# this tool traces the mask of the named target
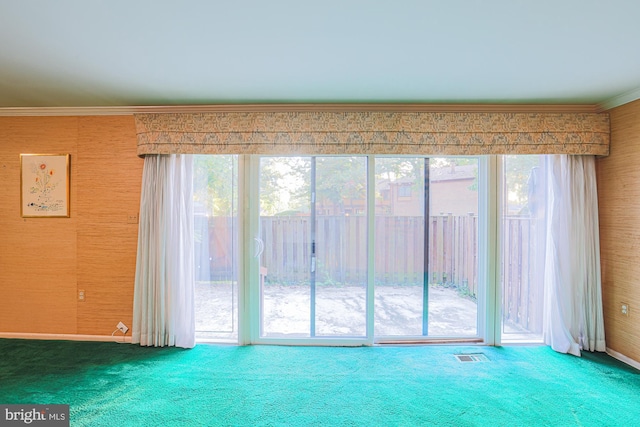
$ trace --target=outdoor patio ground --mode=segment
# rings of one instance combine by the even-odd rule
[[[363,336],[365,332],[366,291],[364,287],[350,286],[318,286],[316,292],[316,335],[339,336]],[[375,294],[374,322],[377,336],[422,335],[422,286],[376,286]],[[294,286],[266,285],[263,293],[264,315],[263,330],[265,336],[308,336],[310,324],[310,286]],[[435,337],[472,337],[477,335],[477,304],[471,299],[460,294],[456,289],[433,285],[429,291],[429,312],[428,335]],[[213,332],[231,338],[237,330],[234,317],[237,306],[230,302],[235,300],[237,290],[229,283],[210,284],[199,282],[196,289],[196,330]]]

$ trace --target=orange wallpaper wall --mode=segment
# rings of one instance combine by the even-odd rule
[[[110,335],[120,320],[131,327],[134,273],[137,241],[137,224],[129,222],[129,216],[138,214],[143,160],[137,157],[135,127],[133,116],[94,116],[90,117],[0,117],[0,292],[1,298],[0,332],[99,335]],[[20,153],[71,153],[70,218],[20,218]],[[85,302],[78,301],[78,289],[85,290]]]
[[[597,164],[602,276],[607,347],[640,363],[640,166],[640,100],[614,109],[610,111],[611,125],[611,135],[610,156],[598,159]],[[629,316],[624,316],[621,312],[622,302],[630,304]]]

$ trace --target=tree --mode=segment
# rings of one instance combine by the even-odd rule
[[[232,216],[236,214],[237,200],[235,188],[237,188],[237,156],[229,155],[196,155],[194,158],[194,201],[197,208],[206,209],[206,212],[215,216]]]
[[[507,203],[523,208],[528,205],[530,192],[536,190],[529,186],[532,173],[536,167],[540,167],[544,157],[537,155],[506,155],[504,158],[504,174],[505,190],[507,194]]]
[[[262,157],[260,165],[260,205],[261,215],[273,215],[296,212],[308,212],[309,201],[308,186],[308,171],[310,167],[310,157]]]
[[[322,203],[328,201],[334,206],[338,208],[338,212],[345,212],[345,203],[352,205],[354,201],[366,201],[366,160],[362,157],[318,157],[316,160],[316,190],[318,203]]]
[[[380,180],[385,179],[389,181],[395,181],[401,179],[410,179],[413,183],[413,188],[419,191],[424,187],[424,171],[425,157],[407,157],[387,158],[383,157],[376,159],[376,180]],[[429,160],[429,169],[450,167],[452,165],[477,165],[477,159],[459,157],[453,158],[431,157]],[[473,191],[477,191],[478,187],[477,182],[477,166],[474,173],[475,177],[473,184],[468,188]]]
[[[263,214],[274,215],[284,212],[308,212],[311,199],[311,157],[271,157],[262,159],[260,175],[260,196],[261,210]],[[366,200],[366,178],[365,159],[361,157],[333,156],[316,157],[316,203],[330,205],[343,212],[345,207],[345,201]]]

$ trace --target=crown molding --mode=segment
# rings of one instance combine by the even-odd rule
[[[387,112],[446,112],[469,113],[598,113],[604,111],[600,104],[426,104],[382,103],[378,104],[354,103],[334,104],[226,104],[202,105],[148,106],[79,107],[10,107],[0,108],[0,116],[26,117],[43,116],[101,116],[128,115],[150,113],[214,113],[237,112]],[[640,89],[638,94],[640,98]]]
[[[633,90],[622,94],[604,101],[599,104],[601,111],[606,111],[614,108],[634,101],[640,99],[640,87]]]

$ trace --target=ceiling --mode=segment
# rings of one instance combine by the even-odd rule
[[[72,107],[192,105],[262,103],[467,103],[599,104],[606,107],[640,98],[640,2],[629,0],[370,0],[218,0],[109,0],[0,0],[0,107]]]

